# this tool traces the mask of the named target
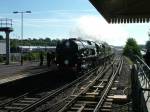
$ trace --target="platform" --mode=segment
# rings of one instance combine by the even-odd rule
[[[49,71],[56,69],[56,67],[57,66],[53,65],[49,67],[45,66],[47,65],[39,66],[39,62],[25,62],[23,66],[20,65],[20,63],[12,63],[9,65],[0,64],[0,85],[6,83],[21,79],[35,75],[36,75],[48,72]]]

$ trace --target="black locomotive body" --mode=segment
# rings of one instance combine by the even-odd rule
[[[56,61],[58,68],[65,69],[71,69],[77,71],[85,70],[91,67],[92,67],[96,66],[99,62],[99,58],[105,53],[103,53],[104,49],[104,45],[100,44],[101,43],[96,43],[92,41],[83,40],[75,39],[67,39],[57,44],[56,49]]]

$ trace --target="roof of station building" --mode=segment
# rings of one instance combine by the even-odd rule
[[[102,16],[106,19],[108,23],[142,23],[149,22],[150,20],[150,0],[89,0]]]

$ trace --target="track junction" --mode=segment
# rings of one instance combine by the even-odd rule
[[[127,99],[127,95],[125,94],[116,95],[116,94],[118,90],[119,80],[117,79],[121,74],[122,69],[124,60],[123,57],[116,57],[111,61],[105,62],[105,64],[85,72],[84,75],[78,75],[81,76],[77,78],[73,81],[53,90],[44,92],[30,91],[28,92],[11,99],[7,100],[3,103],[0,104],[0,111],[5,112],[27,112],[31,111],[36,112],[67,112],[65,111],[72,112],[81,112],[85,111],[90,112],[106,111],[110,112],[113,111],[114,106],[114,102],[125,102],[124,104],[128,102]],[[126,88],[125,86],[124,89]]]

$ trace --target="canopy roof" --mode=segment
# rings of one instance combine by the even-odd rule
[[[150,0],[90,0],[90,1],[93,5],[102,15],[109,23],[130,23],[149,22],[150,20]]]

